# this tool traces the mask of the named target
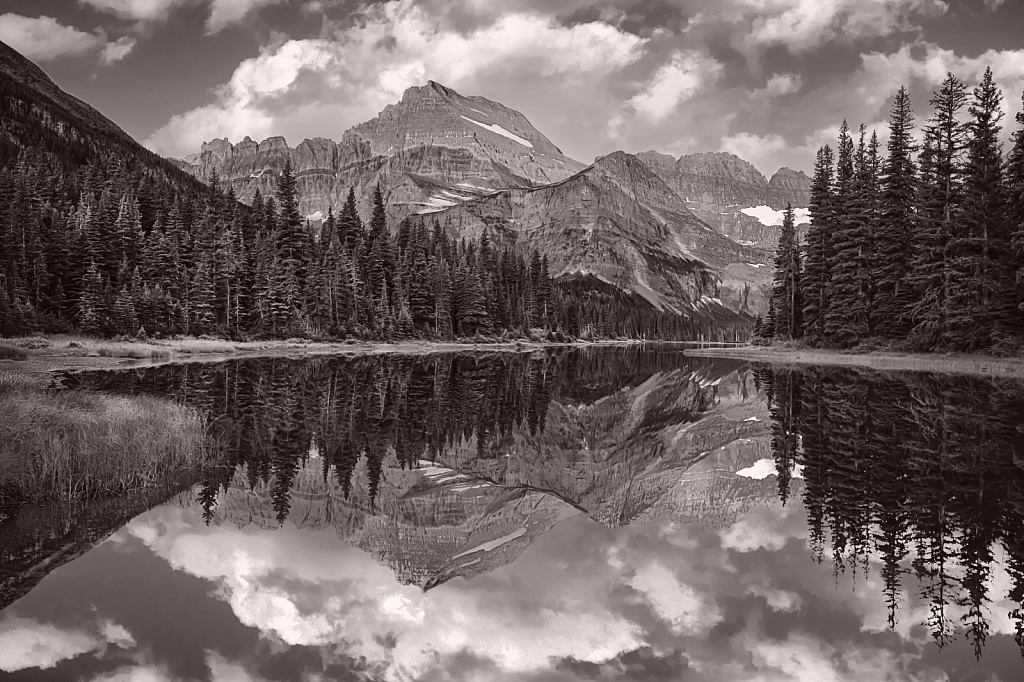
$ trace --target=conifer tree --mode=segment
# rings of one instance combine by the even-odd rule
[[[1024,324],[1024,102],[1021,110],[1015,116],[1018,127],[1013,136],[1013,146],[1008,159],[1007,170],[1007,226],[1012,235],[1011,252],[1011,268],[1016,272],[1016,293],[1017,309],[1015,314],[1017,325]]]
[[[991,69],[987,69],[982,82],[975,88],[969,110],[971,115],[963,193],[963,216],[949,244],[951,270],[947,324],[944,340],[948,346],[958,350],[974,350],[990,346],[998,323],[996,316],[1006,313],[1004,288],[1009,285],[1009,273],[1004,271],[1009,248],[1009,236],[1005,223],[1005,206],[1002,178],[1002,159],[1000,147],[1001,93],[994,82]]]
[[[855,147],[847,121],[843,120],[840,130],[836,168],[835,192],[832,202],[831,234],[829,236],[827,284],[827,295],[830,303],[824,312],[823,339],[829,342],[834,342],[837,336],[847,323],[846,316],[848,311],[842,305],[832,301],[836,293],[834,280],[836,273],[848,265],[839,261],[837,250],[837,243],[845,248],[854,243],[849,235],[855,199]],[[852,286],[847,281],[840,293],[844,295],[848,294]]]
[[[915,302],[910,312],[912,338],[916,346],[931,349],[941,344],[947,331],[947,312],[950,277],[949,239],[962,219],[963,185],[968,128],[960,119],[967,100],[967,86],[953,74],[949,74],[930,101],[934,111],[925,128],[925,138],[919,162],[920,168],[919,204],[913,249],[907,282],[912,291]]]
[[[825,321],[829,307],[830,285],[831,247],[834,228],[834,151],[826,144],[817,153],[811,189],[810,207],[809,211],[811,222],[806,238],[804,276],[802,280],[804,308],[805,337],[811,345],[821,345],[825,339]]]
[[[791,203],[785,211],[778,249],[775,260],[775,273],[772,293],[774,338],[791,339],[798,339],[802,336],[801,263],[800,253],[796,238],[795,217]]]
[[[901,87],[895,98],[890,112],[888,154],[884,164],[878,222],[872,240],[875,246],[874,263],[874,328],[879,334],[892,338],[903,338],[909,328],[909,316],[912,292],[906,281],[910,258],[910,246],[916,227],[915,222],[917,171],[914,157],[916,146],[912,136],[914,117],[907,88]]]

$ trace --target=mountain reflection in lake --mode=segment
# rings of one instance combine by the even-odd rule
[[[1021,651],[1024,591],[1024,386],[1015,382],[830,368],[780,369],[725,360],[688,359],[676,350],[631,348],[410,356],[251,359],[76,375],[65,380],[101,390],[167,395],[204,409],[227,464],[219,474],[195,485],[73,510],[14,509],[0,527],[0,670],[25,680],[674,680],[1018,680],[1024,673]]]

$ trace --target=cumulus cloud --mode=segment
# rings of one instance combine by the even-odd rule
[[[714,603],[708,603],[693,587],[681,583],[678,576],[661,563],[653,562],[640,567],[626,582],[633,588],[644,595],[659,616],[668,622],[676,634],[691,633],[703,633],[721,620],[721,615]]]
[[[216,33],[231,24],[239,22],[251,13],[263,7],[282,2],[284,0],[212,0],[209,17],[206,22],[206,28],[209,33]]]
[[[807,537],[807,526],[799,505],[792,504],[780,509],[773,507],[757,507],[730,527],[721,531],[721,541],[724,548],[744,553],[764,549],[775,551],[782,549],[790,540],[805,541]]]
[[[419,678],[440,659],[469,653],[510,672],[530,672],[546,668],[552,659],[569,657],[582,661],[602,662],[641,645],[639,627],[589,598],[595,583],[586,579],[543,600],[546,606],[524,609],[515,590],[507,586],[484,591],[461,589],[447,584],[425,593],[416,587],[398,584],[391,571],[360,550],[318,533],[275,533],[231,528],[191,529],[174,519],[179,510],[165,510],[164,514],[136,520],[129,528],[175,567],[219,584],[218,594],[229,603],[240,623],[257,628],[266,636],[289,645],[335,648],[340,644],[349,655],[366,660],[377,676],[390,680]],[[207,660],[212,672],[232,673],[228,679],[246,680],[244,669],[215,657]]]
[[[9,617],[0,622],[0,670],[11,672],[32,668],[50,669],[62,661],[90,652],[103,652],[108,643],[128,650],[135,646],[135,640],[124,627],[109,620],[100,621],[94,633],[81,629],[67,629],[25,618]]]
[[[158,665],[134,665],[132,666],[125,666],[109,672],[101,674],[91,679],[90,682],[179,682],[179,680],[169,672],[166,666]],[[242,682],[236,679],[229,682]],[[213,678],[217,682],[222,682],[217,678]]]
[[[136,39],[125,36],[113,42],[110,42],[105,45],[101,53],[101,61],[108,65],[118,61],[124,58],[132,51],[136,44]]]
[[[205,4],[209,4],[209,13],[206,23],[206,29],[209,34],[217,33],[232,24],[240,22],[249,15],[264,7],[274,4],[278,4],[286,0],[78,0],[82,4],[88,5],[99,11],[115,15],[123,19],[144,23],[160,22],[166,20],[173,11],[181,7]]]
[[[113,42],[108,42],[102,33],[89,33],[61,23],[54,18],[46,16],[28,17],[10,13],[0,14],[0,39],[32,61],[46,62],[66,57],[80,56],[98,53],[102,64],[111,64],[127,56],[136,44],[133,38],[121,38]]]
[[[202,141],[217,137],[239,138],[247,134],[258,139],[271,133],[305,137],[320,134],[337,137],[347,127],[374,116],[385,106],[399,99],[405,89],[432,79],[455,88],[468,88],[470,95],[485,82],[496,88],[512,79],[520,83],[533,76],[536,89],[599,85],[601,77],[638,60],[644,39],[598,21],[565,26],[551,18],[533,14],[506,14],[491,23],[464,33],[443,25],[411,0],[396,0],[367,8],[355,24],[327,38],[289,40],[266,47],[259,56],[241,62],[228,82],[217,90],[215,102],[174,117],[147,140],[148,145],[164,154],[183,155],[197,150]],[[334,130],[310,130],[331,121]]]
[[[723,137],[721,141],[721,151],[729,152],[742,158],[761,168],[771,165],[773,161],[779,157],[779,153],[789,147],[786,141],[782,136],[774,133],[762,136],[746,132],[743,132]]]
[[[940,15],[946,12],[948,5],[944,0],[726,0],[718,11],[718,16],[749,24],[749,30],[743,40],[743,46],[749,49],[780,45],[795,53],[805,52],[828,42],[837,40],[849,42],[914,31],[920,18]]]
[[[784,641],[760,641],[751,644],[752,663],[757,668],[769,673],[746,679],[755,680],[785,680],[789,682],[873,682],[878,680],[901,679],[903,675],[900,657],[886,651],[864,651],[856,647],[846,650],[836,649],[810,637],[795,635]],[[938,682],[941,677],[921,676],[919,680],[929,679]]]
[[[787,73],[782,74],[775,74],[771,77],[763,88],[757,90],[752,93],[753,97],[761,99],[771,99],[798,92],[802,88],[803,80],[799,74]]]
[[[698,51],[676,51],[669,61],[655,72],[642,91],[627,101],[627,105],[648,119],[655,122],[660,121],[673,112],[680,102],[690,98],[702,89],[710,85],[720,76],[723,66],[716,60]]]
[[[145,22],[160,21],[166,19],[173,9],[187,5],[194,4],[202,0],[79,0],[80,4],[90,6],[99,11],[109,13],[124,19]]]

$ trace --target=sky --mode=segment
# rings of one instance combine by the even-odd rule
[[[1005,138],[1015,129],[1024,85],[1024,2],[1017,0],[398,0],[362,2],[347,0],[4,0],[0,13],[0,38],[43,67],[62,88],[93,105],[141,142],[167,156],[184,157],[212,138],[284,136],[292,146],[309,137],[340,139],[345,129],[371,118],[409,88],[433,79],[466,95],[481,95],[520,111],[569,156],[585,163],[618,149],[636,153],[651,149],[674,155],[714,151],[732,151],[770,175],[782,165],[810,172],[817,147],[834,142],[841,120],[883,132],[894,92],[903,84],[909,88],[919,120],[927,118],[930,94],[950,70],[973,86],[990,66],[1004,94]]]

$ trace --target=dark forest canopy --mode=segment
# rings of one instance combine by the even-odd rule
[[[295,182],[290,166],[282,172],[276,197],[256,196],[251,207],[242,204],[213,177],[206,186],[136,143],[63,109],[44,95],[0,73],[0,337],[72,330],[104,336],[213,335],[238,339],[275,337],[450,340],[460,338],[618,338],[737,340],[749,335],[750,320],[743,315],[725,321],[658,310],[642,299],[590,277],[551,278],[545,256],[521,247],[496,248],[485,233],[479,240],[459,240],[442,229],[436,220],[408,219],[396,226],[387,223],[379,187],[368,225],[357,214],[352,192],[344,206],[315,229],[298,211]]]
[[[899,90],[891,109],[887,154],[883,157],[877,136],[868,137],[863,126],[856,141],[844,121],[836,153],[827,145],[818,152],[812,185],[811,226],[802,245],[784,227],[769,315],[754,331],[762,339],[802,339],[812,346],[844,348],[875,340],[919,350],[1019,352],[1024,343],[1024,113],[1018,113],[1010,152],[1004,155],[1000,139],[1003,118],[1001,94],[989,70],[970,95],[966,84],[950,73],[930,101],[932,111],[918,137],[906,88]]]

